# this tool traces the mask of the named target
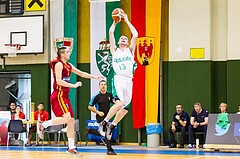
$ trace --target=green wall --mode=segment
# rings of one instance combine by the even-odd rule
[[[226,93],[228,108],[229,112],[236,113],[238,110],[238,106],[240,103],[240,75],[239,71],[240,67],[240,61],[234,60],[227,62],[227,77],[226,75],[227,83],[227,89]]]
[[[228,111],[231,113],[236,113],[238,109],[238,104],[240,104],[240,80],[238,80],[240,77],[239,71],[240,65],[240,61],[181,61],[177,62],[164,62],[163,65],[163,81],[164,111],[164,122],[164,138],[168,138],[168,130],[172,119],[172,115],[175,111],[175,107],[177,103],[183,104],[184,109],[190,116],[193,109],[193,105],[196,101],[202,103],[202,107],[206,109],[211,113],[218,113],[219,111],[218,107],[221,102],[224,102],[228,104]]]
[[[183,106],[185,111],[190,113],[193,108],[193,103],[198,102],[202,103],[203,108],[210,109],[211,107],[211,68],[211,62],[199,62],[196,61],[192,62],[171,62],[165,63],[164,61],[163,69],[168,71],[164,71],[164,75],[163,77],[164,81],[163,86],[164,84],[164,91],[167,90],[167,92],[163,94],[164,96],[164,129],[166,133],[171,123],[172,118],[172,114],[175,112],[175,108],[176,104],[181,103]]]

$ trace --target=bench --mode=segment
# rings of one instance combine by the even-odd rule
[[[195,140],[196,138],[203,139],[204,132],[193,132],[195,136]],[[176,136],[176,138],[175,138],[177,143],[181,142],[180,141],[180,133],[182,132],[175,132]],[[188,142],[188,132],[186,132],[187,138],[187,144]],[[200,141],[202,141],[201,139]]]

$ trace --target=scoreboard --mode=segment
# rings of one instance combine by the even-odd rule
[[[0,0],[0,15],[9,14],[23,14],[24,12],[24,0]]]

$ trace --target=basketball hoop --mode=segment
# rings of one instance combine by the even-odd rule
[[[17,55],[17,53],[20,49],[21,51],[21,45],[19,44],[5,44],[6,49],[8,53],[8,57],[16,57]]]

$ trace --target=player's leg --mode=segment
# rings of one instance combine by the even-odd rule
[[[66,101],[69,108],[69,111],[71,118],[67,123],[67,130],[68,144],[68,148],[66,152],[73,155],[78,156],[78,157],[81,156],[78,152],[76,146],[75,147],[74,134],[74,123],[75,125],[74,119],[74,115],[73,110],[71,105],[70,100],[68,100]]]
[[[115,154],[114,150],[111,145],[111,141],[107,139],[106,140],[107,154],[108,155],[116,155],[116,152]]]
[[[114,79],[113,84],[114,82],[113,91],[113,95],[115,95],[119,97],[120,101],[119,100],[115,102],[115,103],[110,109],[107,115],[102,123],[103,127],[103,131],[106,132],[106,127],[109,120],[124,106],[121,100],[123,99],[123,94],[122,87],[123,89],[123,84],[121,80],[122,79],[116,78],[114,75]]]
[[[71,149],[75,149],[74,140],[74,118],[72,118],[68,121],[67,125],[68,129],[67,130],[68,143],[68,147]]]
[[[118,122],[122,120],[124,116],[128,113],[128,110],[124,108],[121,108],[116,114],[116,115],[112,123],[108,123],[106,129],[105,137],[109,140],[111,139],[112,133],[112,132],[117,125]]]
[[[122,98],[123,104],[120,108],[118,112],[117,112],[115,117],[112,123],[107,126],[106,136],[109,140],[111,138],[111,134],[113,130],[116,126],[118,122],[122,120],[124,116],[128,113],[129,105],[131,101],[132,97],[132,81],[130,80],[122,80],[122,94],[123,94]]]
[[[116,102],[110,109],[105,119],[105,121],[108,121],[116,114],[123,108],[123,104],[122,101],[116,101]]]
[[[43,139],[43,133],[44,129],[50,126],[55,125],[59,125],[69,123],[67,122],[71,119],[71,115],[69,111],[69,103],[68,94],[60,91],[54,91],[51,96],[50,101],[51,99],[52,109],[56,117],[50,120],[46,121],[42,123],[38,123],[37,128],[38,126],[37,131],[40,138],[41,139]]]
[[[116,101],[116,102],[110,109],[107,115],[104,120],[108,122],[118,111],[119,110],[123,107],[123,102],[122,104],[123,98],[123,87],[124,83],[122,83],[123,81],[115,76],[114,75],[113,81],[114,79],[113,84],[114,82],[113,91],[113,95],[115,95],[119,97],[120,101]]]
[[[123,96],[122,98],[123,104],[120,108],[115,117],[112,123],[112,124],[116,126],[119,121],[121,121],[124,116],[128,113],[129,105],[131,101],[132,97],[132,89],[129,88],[132,88],[132,82],[127,80],[124,83],[124,87],[123,91],[122,91],[124,95]]]
[[[41,140],[42,138],[43,140],[43,133],[44,129],[45,129],[50,126],[57,125],[66,124],[71,118],[69,111],[68,113],[66,113],[61,117],[56,117],[50,120],[46,121],[42,123],[38,123],[37,130],[38,130],[38,134]]]

